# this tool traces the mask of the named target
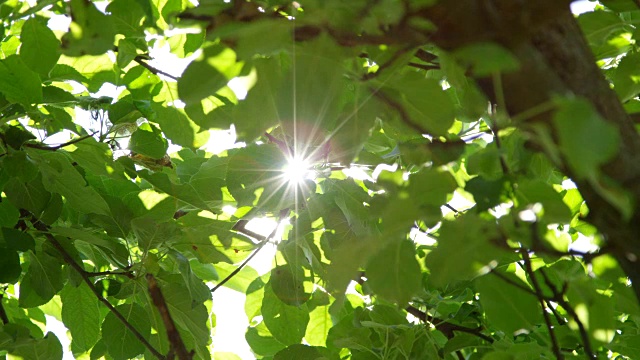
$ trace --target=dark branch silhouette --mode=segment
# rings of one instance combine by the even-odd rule
[[[174,322],[169,312],[166,302],[155,278],[152,274],[148,273],[146,277],[148,284],[148,288],[150,296],[153,302],[160,314],[165,327],[170,345],[169,353],[166,358],[170,360],[176,355],[179,360],[191,360],[194,354],[193,351],[189,352],[186,347]]]

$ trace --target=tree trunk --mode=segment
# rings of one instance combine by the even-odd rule
[[[597,227],[606,239],[608,247],[630,279],[636,295],[640,300],[640,271],[637,260],[640,255],[640,213],[637,205],[640,201],[640,137],[631,120],[599,68],[577,23],[569,8],[570,1],[546,0],[533,1],[505,0],[461,0],[455,1],[443,1],[425,11],[425,16],[435,23],[438,28],[432,39],[440,47],[452,51],[469,44],[488,41],[498,43],[513,53],[520,62],[520,70],[501,75],[507,113],[515,115],[551,100],[554,95],[574,95],[582,97],[591,102],[603,118],[618,129],[620,137],[619,153],[601,169],[603,176],[614,181],[630,194],[634,201],[631,219],[625,221],[619,210],[603,197],[591,183],[576,176],[566,164],[559,164],[560,169],[573,178],[590,209],[588,220]],[[542,124],[553,132],[553,110],[538,115],[527,121]],[[479,78],[477,82],[488,97],[495,102],[495,95],[491,79]]]

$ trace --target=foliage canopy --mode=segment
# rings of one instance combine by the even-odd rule
[[[567,0],[510,1],[470,0],[337,0],[187,1],[183,0],[37,1],[8,0],[0,3],[0,284],[0,353],[29,359],[60,359],[66,350],[81,358],[233,359],[233,353],[211,353],[211,333],[217,323],[210,307],[222,285],[246,294],[247,341],[258,359],[435,359],[640,358],[640,269],[636,262],[640,253],[640,137],[634,121],[640,111],[638,3],[631,0],[601,0],[595,11],[573,17]],[[232,128],[240,145],[213,155],[204,145],[218,139],[211,130]],[[260,276],[251,266],[251,258],[267,245],[278,247],[271,271]],[[64,349],[54,333],[44,333],[45,315],[56,317],[70,330],[71,349]],[[153,58],[164,46],[174,57],[192,60],[180,76]],[[246,228],[251,219],[270,217],[280,225],[264,236]],[[52,30],[54,22],[70,21],[69,31]],[[113,96],[95,95],[111,86]]]

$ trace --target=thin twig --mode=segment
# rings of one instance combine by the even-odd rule
[[[544,280],[546,285],[550,288],[554,296],[553,300],[565,309],[569,315],[573,318],[576,323],[578,327],[579,331],[583,344],[584,349],[587,356],[591,359],[596,358],[596,356],[592,349],[588,333],[584,325],[573,308],[564,298],[564,293],[566,290],[566,283],[562,291],[558,291],[558,290],[552,282],[542,267],[539,270]]]
[[[76,138],[62,144],[61,144],[54,146],[49,146],[41,144],[31,143],[24,143],[23,146],[36,149],[50,151],[55,151],[61,148],[77,143],[86,139],[94,136],[99,131],[94,131],[93,133]]]
[[[90,277],[102,276],[111,275],[118,275],[125,276],[131,279],[135,277],[132,271],[110,271],[92,272],[84,271],[85,274]]]
[[[475,328],[469,328],[447,322],[443,320],[435,318],[420,310],[413,306],[409,305],[404,309],[409,313],[423,322],[432,324],[435,328],[443,333],[448,338],[453,337],[455,331],[467,333],[478,337],[490,343],[494,343],[494,339],[486,335],[481,332],[482,328],[481,327]]]
[[[4,297],[4,293],[0,293],[0,319],[2,322],[5,325],[9,323],[9,319],[2,303],[2,301]]]
[[[60,253],[63,258],[73,269],[77,271],[83,280],[89,287],[99,301],[103,303],[123,324],[151,353],[159,359],[164,360],[167,358],[152,346],[145,337],[104,297],[95,286],[86,272],[71,256],[54,236],[49,233],[49,229],[47,225],[41,222],[32,215],[32,224],[37,230],[41,231],[54,248]]]
[[[148,273],[146,276],[149,292],[153,302],[160,314],[167,332],[167,336],[170,344],[170,350],[167,359],[173,359],[174,353],[177,354],[178,360],[190,360],[193,358],[194,352],[187,351],[186,347],[174,322],[169,312],[166,302],[155,278],[152,274]]]
[[[178,77],[177,77],[166,72],[156,68],[148,64],[142,56],[136,56],[134,59],[135,62],[147,69],[152,73],[156,75],[160,74],[173,80],[178,81]]]
[[[496,276],[502,280],[513,286],[514,286],[530,294],[531,295],[536,296],[536,294],[534,290],[520,283],[514,281],[508,277],[496,270],[492,270],[490,273]]]
[[[535,276],[530,257],[527,249],[521,249],[520,252],[524,261],[525,270],[528,274],[534,289],[537,299],[540,304],[544,320],[548,330],[552,345],[552,351],[558,360],[563,360],[564,356],[561,351],[559,345],[549,314],[546,309],[545,297],[536,276]]]
[[[421,134],[428,134],[428,131],[418,124],[412,120],[408,113],[400,104],[378,89],[370,88],[370,91],[377,97],[390,107],[397,111],[403,123],[416,131]]]
[[[253,257],[255,257],[260,250],[264,247],[268,241],[269,237],[258,244],[258,245],[254,251],[232,272],[215,286],[211,289],[211,293],[213,293],[227,282],[243,269]]]
[[[396,51],[388,61],[383,64],[379,64],[377,71],[373,73],[368,73],[362,76],[363,81],[369,80],[378,76],[387,69],[392,66],[405,54],[414,47],[404,47],[403,49]]]
[[[254,251],[232,272],[214,287],[211,289],[211,293],[213,293],[231,279],[237,274],[250,262],[252,258],[256,256],[259,251],[276,235],[278,228],[280,224],[280,219],[285,216],[289,211],[289,209],[282,209],[279,214],[276,228],[273,230],[269,236],[263,238]],[[242,233],[246,234],[247,229],[244,229],[244,224],[247,224],[243,222],[241,226],[234,226],[234,230],[237,230]]]

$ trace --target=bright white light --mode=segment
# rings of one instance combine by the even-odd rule
[[[303,159],[298,157],[293,157],[295,158],[290,159],[288,163],[283,170],[285,179],[289,184],[296,185],[301,184],[305,179],[309,178],[310,174],[308,162]]]

